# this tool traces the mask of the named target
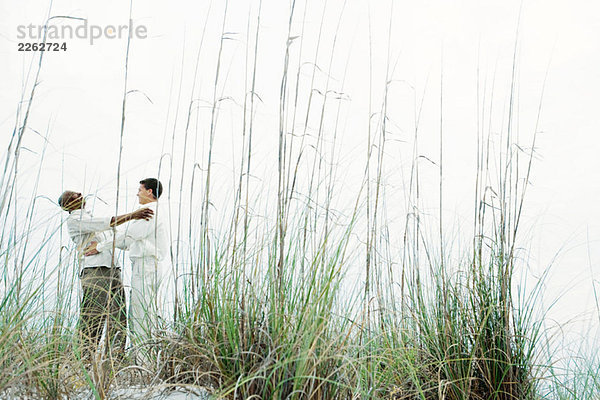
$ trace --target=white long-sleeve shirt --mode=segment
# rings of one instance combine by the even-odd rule
[[[67,219],[67,226],[69,234],[72,240],[77,246],[78,257],[81,268],[104,266],[109,268],[111,265],[112,257],[111,248],[92,256],[85,256],[82,250],[94,241],[100,243],[108,240],[113,235],[108,235],[103,231],[110,230],[110,225],[111,217],[103,218],[94,218],[90,212],[84,209],[71,211]],[[117,264],[116,258],[114,263]]]
[[[129,255],[131,259],[146,257],[154,257],[159,261],[163,260],[167,255],[169,250],[169,244],[166,226],[166,208],[162,208],[158,209],[158,202],[152,202],[139,207],[152,209],[154,213],[153,217],[149,220],[134,220],[128,223],[125,229],[116,233],[115,247],[125,250],[129,250]],[[105,240],[97,245],[96,249],[100,252],[104,252],[111,249],[113,244],[112,240]]]

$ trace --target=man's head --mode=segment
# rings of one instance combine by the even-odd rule
[[[140,204],[145,204],[156,201],[161,196],[163,189],[161,182],[154,178],[147,178],[140,181],[140,186],[138,190],[138,200]]]
[[[85,199],[81,193],[72,191],[64,191],[58,200],[58,203],[61,208],[66,211],[71,212],[78,209],[83,209],[85,206]]]

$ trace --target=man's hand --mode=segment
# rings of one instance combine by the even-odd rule
[[[96,247],[98,243],[99,242],[93,241],[83,250],[85,256],[90,256],[94,255],[99,254],[99,253],[96,248]]]
[[[131,218],[137,220],[142,219],[146,220],[150,220],[152,217],[154,213],[154,211],[148,208],[142,208],[131,213]]]

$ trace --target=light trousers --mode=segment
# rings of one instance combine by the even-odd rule
[[[139,258],[131,258],[132,266],[131,287],[129,317],[129,325],[133,344],[142,342],[150,338],[152,333],[158,326],[159,319],[161,313],[163,300],[159,299],[160,287],[163,279],[157,259],[153,257],[141,257]]]

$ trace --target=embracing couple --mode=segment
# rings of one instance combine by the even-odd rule
[[[169,248],[165,209],[158,209],[158,200],[163,190],[162,185],[156,178],[148,178],[140,181],[137,197],[141,208],[129,214],[103,218],[94,217],[85,207],[86,203],[83,194],[66,190],[57,201],[62,209],[68,212],[67,225],[70,237],[77,246],[82,292],[80,307],[79,332],[82,348],[82,359],[89,362],[95,354],[106,322],[106,349],[110,355],[120,358],[124,358],[126,341],[126,329],[129,322],[131,344],[140,345],[147,339],[163,313],[167,294],[160,287],[167,280],[161,262],[167,255]],[[129,251],[132,267],[129,319],[126,313],[125,296],[120,265],[112,250],[116,248]],[[107,233],[111,228],[125,223],[125,229],[118,230],[115,236]]]

